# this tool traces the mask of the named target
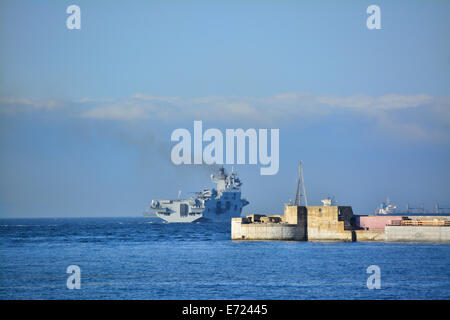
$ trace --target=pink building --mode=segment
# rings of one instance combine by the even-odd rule
[[[375,229],[385,229],[385,227],[389,220],[402,220],[402,216],[356,216],[356,220],[357,226],[361,227],[361,228],[370,230]]]

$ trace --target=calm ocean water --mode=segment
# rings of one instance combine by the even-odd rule
[[[154,218],[76,218],[70,219],[0,219],[0,299],[7,299],[450,299],[450,245],[438,244],[381,243],[324,243],[302,242],[234,242],[230,240],[230,225],[214,224],[165,224]],[[81,290],[69,290],[66,286],[66,268],[70,265],[78,265],[81,269]],[[369,290],[366,286],[367,277],[366,268],[371,265],[378,265],[381,269],[381,290]]]

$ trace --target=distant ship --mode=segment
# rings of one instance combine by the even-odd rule
[[[446,207],[446,208],[441,207],[437,202],[435,206],[434,212],[427,211],[422,203],[419,207],[411,207],[408,202],[406,205],[406,210],[402,211],[402,210],[399,211],[397,205],[392,204],[389,198],[387,198],[386,202],[382,202],[375,210],[375,215],[388,215],[392,216],[396,215],[401,216],[399,215],[406,216],[427,216],[431,215],[435,216],[444,215],[450,215],[450,208]]]
[[[196,196],[188,199],[168,200],[152,200],[150,208],[158,217],[168,222],[179,223],[190,223],[196,221],[230,222],[232,217],[240,217],[243,207],[250,203],[245,199],[241,198],[241,192],[240,188],[242,184],[236,173],[232,171],[228,176],[222,166],[220,167],[217,177],[211,174],[211,180],[217,185],[216,189],[205,189],[200,192],[196,192]]]
[[[378,215],[392,215],[396,213],[397,206],[392,204],[391,203],[389,198],[387,198],[386,202],[382,202],[375,210],[375,214]]]

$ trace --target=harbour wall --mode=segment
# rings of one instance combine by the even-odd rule
[[[360,242],[369,241],[385,241],[385,230],[383,229],[378,229],[376,230],[356,230],[354,231],[356,235],[356,241],[362,241]]]
[[[421,225],[429,221],[430,216],[411,216],[411,221],[407,219],[408,225],[403,225],[402,219],[409,217],[395,216],[354,216],[350,206],[296,206],[286,205],[284,211],[284,215],[261,215],[253,214],[244,218],[232,218],[231,240],[284,240],[307,241],[389,241],[412,242],[450,242],[450,227],[447,222],[437,226],[434,221],[429,225]],[[450,220],[450,216],[446,216],[443,220]],[[365,220],[366,224],[360,225],[361,221]],[[444,218],[440,215],[439,219]]]
[[[306,206],[307,218],[306,217],[307,225],[307,239],[311,241],[355,241],[351,226],[351,216],[353,215],[351,207],[331,206]]]
[[[246,218],[232,218],[231,238],[234,240],[291,240],[304,241],[308,240],[313,241],[355,241],[355,234],[352,230],[351,219],[353,215],[351,207],[345,206],[310,206],[306,207],[302,206],[292,206],[286,205],[283,216],[279,215],[266,216],[258,215],[251,215]],[[280,220],[277,222],[272,222],[276,220]]]
[[[450,227],[446,226],[385,226],[385,241],[411,242],[450,242]]]
[[[284,216],[278,215],[268,216],[281,223],[265,223],[262,215],[251,215],[246,218],[232,218],[232,233],[231,235],[233,240],[283,240],[306,241],[306,208],[299,206],[285,206]],[[269,221],[272,219],[266,219]]]
[[[256,223],[243,223],[245,218],[232,218],[232,240],[289,240],[302,241],[306,240],[305,235],[304,228],[302,228],[298,225],[288,224],[278,224]]]
[[[389,221],[399,221],[405,218],[413,220],[428,220],[433,219],[446,220],[450,220],[450,216],[440,215],[413,215],[409,216],[407,215],[403,216],[397,215],[394,216],[390,215],[356,215],[355,217],[356,221],[356,225],[360,228],[367,230],[384,230]]]

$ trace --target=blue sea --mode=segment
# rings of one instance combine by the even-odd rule
[[[450,299],[450,244],[304,242],[236,242],[230,240],[230,225],[213,223],[167,224],[156,218],[62,218],[58,219],[0,219],[0,299]],[[78,265],[81,271],[81,288],[70,290],[65,283],[70,275],[65,272],[69,265]],[[367,267],[377,264],[381,271],[381,288],[369,290],[366,284],[368,276]]]

